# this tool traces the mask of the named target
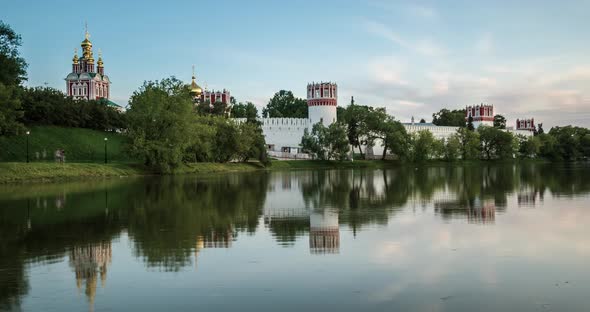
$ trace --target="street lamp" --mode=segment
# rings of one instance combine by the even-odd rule
[[[107,144],[108,138],[105,137],[104,140],[104,162],[106,165],[108,161],[107,160]]]
[[[30,131],[26,131],[26,163],[29,163],[29,139]]]

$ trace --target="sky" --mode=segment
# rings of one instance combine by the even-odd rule
[[[519,118],[533,118],[547,127],[569,124],[590,127],[590,1],[527,1],[468,1],[336,0],[314,1],[228,0],[206,1],[97,1],[93,2],[2,0],[0,18],[23,36],[21,53],[29,64],[27,86],[45,85],[65,91],[64,77],[70,72],[73,53],[84,38],[84,24],[87,23],[95,53],[102,49],[106,73],[112,81],[111,100],[124,105],[144,81],[174,76],[189,83],[194,64],[198,83],[211,89],[228,89],[238,101],[251,101],[261,109],[279,89],[292,90],[297,97],[306,97],[306,84],[313,81],[332,81],[338,83],[340,106],[347,106],[353,95],[357,104],[382,107],[399,120],[406,122],[413,116],[431,121],[433,114],[442,108],[457,109],[480,103],[494,104],[496,113],[506,116],[509,127]]]

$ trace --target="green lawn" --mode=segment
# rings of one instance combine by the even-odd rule
[[[32,162],[54,162],[54,154],[57,149],[64,149],[66,156],[66,162],[104,162],[104,148],[105,144],[104,137],[108,138],[107,144],[108,156],[109,161],[128,162],[134,161],[124,150],[128,139],[124,136],[120,134],[79,128],[66,128],[50,126],[34,126],[30,128],[29,143],[29,157]],[[15,161],[17,162],[26,160],[26,134],[16,136],[0,137],[0,161]]]

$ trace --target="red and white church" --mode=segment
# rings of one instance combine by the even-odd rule
[[[121,111],[123,108],[110,100],[110,89],[111,83],[109,78],[104,71],[104,64],[100,50],[96,66],[92,48],[92,44],[89,39],[90,35],[86,29],[84,39],[81,44],[82,52],[82,56],[79,58],[76,48],[72,63],[72,72],[65,77],[67,94],[77,100],[104,100],[106,104]]]

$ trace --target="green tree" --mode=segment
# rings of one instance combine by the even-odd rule
[[[191,123],[194,119],[192,98],[189,92],[189,88],[176,78],[173,77],[154,82],[150,81],[144,83],[140,89],[134,92],[130,100],[130,107],[127,113],[128,127],[128,133],[131,139],[131,152],[144,159],[145,164],[161,172],[171,172],[182,163],[185,152],[192,143]]]
[[[303,150],[307,152],[311,155],[313,159],[325,160],[328,159],[327,150],[328,143],[327,139],[328,133],[328,129],[320,122],[319,122],[312,126],[312,131],[310,134],[307,129],[304,130],[304,134],[300,145]]]
[[[19,98],[19,88],[16,86],[8,86],[0,83],[0,135],[11,135],[21,133],[24,128],[21,123],[17,121],[21,118],[23,114],[20,108],[21,106],[21,102]]]
[[[411,137],[413,152],[413,160],[419,162],[429,160],[433,158],[435,154],[435,149],[436,141],[432,133],[428,130],[421,130],[416,133],[412,133]]]
[[[26,71],[27,65],[24,59],[20,55],[18,50],[21,45],[21,36],[16,33],[9,25],[1,21],[0,22],[0,84],[8,86],[15,86],[19,85],[26,80]]]
[[[240,102],[240,103],[233,105],[231,111],[231,117],[234,118],[245,118],[249,120],[256,120],[258,116],[258,111],[256,107],[253,103],[249,102],[244,103]]]
[[[563,160],[562,156],[558,150],[558,144],[557,139],[553,136],[545,133],[541,133],[537,135],[540,143],[539,154],[542,157],[553,160]]]
[[[223,163],[231,160],[238,155],[241,147],[238,142],[239,136],[239,129],[231,120],[219,118],[216,118],[216,133],[213,145],[213,157],[214,161]]]
[[[459,128],[456,135],[460,146],[459,150],[462,160],[469,160],[478,159],[480,155],[480,137],[478,132],[472,131],[467,128]]]
[[[421,125],[422,124],[426,123],[425,119],[422,118],[420,121]]]
[[[214,119],[219,117],[195,115],[192,123],[191,124],[191,129],[192,138],[190,146],[189,146],[185,157],[187,162],[210,162],[214,161],[213,152],[213,145],[215,140],[216,132],[215,123]]]
[[[518,136],[519,146],[519,153],[521,157],[528,158],[535,158],[539,154],[541,146],[541,142],[538,136],[534,136],[526,137]]]
[[[383,147],[382,161],[385,159],[386,153],[389,149],[388,145],[391,140],[387,137],[394,132],[397,121],[387,114],[385,108],[369,108],[365,116],[364,123],[361,123],[361,128],[360,132],[366,134],[366,143],[367,147],[372,146],[376,141],[380,141]]]
[[[457,160],[460,156],[461,148],[461,142],[458,134],[454,134],[448,138],[444,143],[444,159],[448,161],[453,161]]]
[[[501,129],[506,129],[506,119],[504,116],[500,115],[495,115],[494,118],[493,124],[494,128]]]
[[[343,114],[343,119],[347,126],[347,136],[350,144],[353,148],[357,147],[362,158],[364,159],[363,151],[361,146],[367,144],[366,140],[368,135],[369,128],[366,124],[367,120],[367,115],[370,110],[368,106],[357,105],[352,101],[350,105],[346,107],[346,108]]]
[[[455,110],[442,109],[438,112],[433,114],[433,119],[432,123],[438,126],[446,126],[465,127],[465,117],[466,113],[465,109]]]
[[[269,101],[267,105],[263,108],[262,113],[264,118],[270,117],[271,118],[275,117],[290,118],[308,118],[308,109],[306,99],[296,98],[291,91],[281,90],[275,94]]]
[[[475,130],[473,123],[473,117],[471,116],[468,117],[467,128],[468,130],[473,131]]]
[[[388,147],[391,154],[396,156],[402,160],[409,160],[410,144],[410,136],[407,132],[405,128],[400,122],[392,120],[390,123],[386,137],[386,146]]]
[[[331,124],[328,128],[326,134],[326,142],[328,145],[328,158],[337,160],[342,161],[346,160],[350,151],[349,144],[347,136],[347,132],[346,125],[340,122],[336,122]]]
[[[480,135],[481,149],[487,160],[496,158],[501,159],[512,159],[518,150],[518,143],[512,134],[494,127],[485,126],[481,126],[477,129]]]
[[[268,165],[269,161],[267,157],[266,144],[261,126],[258,122],[245,122],[238,125],[237,154],[238,160],[245,162],[252,158],[258,159],[263,165]]]
[[[583,146],[583,139],[586,135],[590,134],[590,130],[585,128],[569,126],[563,127],[553,127],[548,133],[556,139],[555,151],[559,154],[558,158],[566,160],[576,160],[585,155],[586,147]]]
[[[536,135],[544,134],[543,125],[542,123],[539,123],[537,127]]]

